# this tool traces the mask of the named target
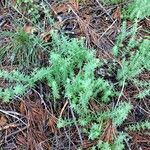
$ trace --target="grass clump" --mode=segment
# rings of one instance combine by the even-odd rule
[[[37,23],[40,18],[40,14],[41,8],[38,2],[39,1],[29,0],[17,0],[15,6],[16,9],[20,9],[18,10],[23,13],[26,12],[26,15],[30,18],[33,23]]]
[[[24,31],[24,29],[18,29],[15,31],[10,32],[4,31],[3,30],[0,34],[0,37],[4,37],[9,39],[9,43],[4,44],[2,48],[0,50],[0,56],[1,64],[7,58],[8,65],[14,65],[19,64],[20,66],[22,65],[27,67],[31,66],[35,66],[39,64],[40,64],[41,59],[40,56],[40,54],[42,58],[42,55],[46,52],[46,48],[44,45],[44,41],[37,36],[33,34],[29,34]]]

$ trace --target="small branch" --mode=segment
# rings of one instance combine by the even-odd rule
[[[78,133],[81,143],[82,147],[84,145],[83,142],[80,129],[79,128],[77,124],[75,116],[71,105],[71,102],[69,101],[71,112],[75,125],[78,132]]]
[[[27,124],[18,117],[16,116],[22,116],[22,115],[16,112],[11,111],[7,111],[0,109],[0,112],[12,117],[20,121],[24,124],[27,125]]]
[[[102,5],[99,1],[100,0],[96,0],[96,1],[98,4],[104,11],[110,18],[112,22],[114,22],[113,18],[111,16],[107,11]]]
[[[116,23],[117,20],[115,20],[105,31],[105,33],[104,31],[102,35],[101,35],[99,39],[101,39],[107,32],[108,31],[110,30],[112,26]]]
[[[66,101],[62,109],[61,108],[60,117],[62,117],[62,115],[65,109],[68,104],[68,101]]]
[[[122,88],[117,101],[116,106],[118,106],[120,99],[123,94],[124,89],[125,85],[125,80],[124,78]]]

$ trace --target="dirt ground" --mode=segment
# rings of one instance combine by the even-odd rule
[[[4,150],[70,150],[77,149],[81,144],[76,126],[59,129],[56,124],[59,116],[67,116],[70,108],[65,100],[55,106],[53,102],[45,101],[41,94],[47,92],[47,86],[40,82],[40,86],[36,87],[36,89],[28,91],[22,98],[17,98],[9,103],[0,102],[0,146]],[[44,16],[44,12],[40,11],[40,18],[41,22],[45,27],[45,31],[55,29],[66,34],[71,38],[77,38],[84,37],[86,40],[86,45],[87,47],[96,49],[97,58],[106,58],[111,62],[113,57],[111,53],[112,48],[115,44],[116,37],[120,33],[122,24],[121,13],[121,9],[126,3],[115,5],[104,6],[96,0],[85,0],[79,5],[72,0],[69,2],[63,2],[48,0],[50,1],[45,1],[52,13],[53,18],[55,22],[53,26],[49,25]],[[126,125],[133,123],[150,119],[150,102],[148,97],[141,101],[136,100],[134,96],[137,90],[130,82],[124,89],[125,100],[131,101],[134,107],[132,111],[124,123],[118,130],[121,131],[125,131]],[[0,31],[14,31],[17,27],[15,20],[21,19],[25,14],[21,14],[14,9],[13,5],[8,5],[4,2],[0,1]],[[132,138],[125,144],[127,149],[131,148],[133,150],[150,150],[150,134],[141,131],[137,132],[126,131]],[[82,147],[85,149],[89,149],[96,144],[96,141],[92,141],[82,134],[83,143]],[[6,59],[0,67],[2,69],[10,71],[18,67],[16,66],[9,66]],[[150,25],[149,20],[144,19],[139,22],[142,29],[149,29]],[[31,32],[32,29],[30,20],[26,20],[24,23],[24,27],[27,32]],[[139,77],[144,80],[150,80],[150,73],[145,72]],[[115,74],[107,77],[107,67],[105,67],[105,77],[113,81]],[[0,87],[7,87],[7,83],[0,79]],[[7,42],[7,38],[0,38],[0,48],[4,42]],[[92,106],[96,109],[101,109],[101,106],[97,105],[93,100]],[[147,33],[142,31],[138,33],[141,38]],[[46,41],[50,40],[49,35],[44,35],[44,32],[43,35]],[[127,24],[129,28],[133,23],[132,21],[128,20]],[[107,130],[111,130],[111,122]]]

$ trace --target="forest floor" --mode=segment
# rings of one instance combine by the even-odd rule
[[[128,133],[129,140],[124,140],[125,149],[134,150],[150,150],[150,126],[145,130],[126,130],[126,126],[136,123],[150,120],[150,93],[142,99],[134,98],[140,89],[134,86],[132,82],[128,82],[126,85],[121,87],[117,86],[115,88],[122,93],[117,98],[113,97],[111,102],[107,104],[99,103],[94,99],[89,102],[89,109],[96,111],[102,110],[107,110],[113,108],[116,103],[122,101],[126,101],[131,103],[133,107],[122,124],[116,128],[113,127],[111,120],[106,121],[104,130],[100,138],[91,139],[84,133],[82,133],[80,126],[75,123],[69,126],[58,128],[57,122],[60,117],[67,118],[71,118],[75,119],[77,116],[73,111],[69,102],[64,99],[58,102],[45,100],[45,93],[49,93],[48,86],[43,82],[39,82],[36,87],[27,91],[23,96],[13,97],[13,99],[7,102],[0,100],[0,146],[2,150],[49,150],[56,150],[93,149],[97,144],[98,139],[100,139],[106,142],[112,142],[112,134],[117,131]],[[129,2],[122,2],[114,4],[110,4],[106,5],[98,0],[87,0],[79,1],[71,0],[65,1],[49,0],[37,1],[36,4],[31,3],[34,9],[28,8],[26,6],[29,0],[24,4],[21,3],[24,1],[18,0],[17,8],[16,6],[17,0],[9,1],[2,0],[0,3],[0,34],[6,31],[11,33],[16,31],[18,28],[22,28],[28,34],[33,34],[40,37],[45,43],[51,42],[51,35],[48,33],[52,30],[55,30],[66,35],[70,38],[85,38],[85,44],[87,48],[96,50],[96,58],[103,60],[107,60],[107,62],[100,71],[98,68],[95,72],[99,75],[103,76],[103,78],[112,82],[112,83],[116,83],[116,73],[115,71],[110,75],[108,70],[107,63],[113,64],[114,57],[112,53],[112,50],[116,43],[118,35],[122,32],[122,26],[124,19],[122,19],[122,10]],[[9,72],[18,69],[24,72],[30,72],[35,65],[22,65],[18,62],[10,63],[11,57],[5,53],[2,57],[2,53],[0,51],[0,69]],[[149,36],[150,24],[150,17],[146,17],[138,21],[138,25],[139,29],[137,35],[138,39],[142,39]],[[139,74],[138,79],[149,82],[150,80],[150,71],[145,70]],[[39,53],[38,67],[42,67],[47,65],[47,55],[41,56],[42,54]],[[9,43],[9,36],[0,36],[0,48]],[[0,86],[2,89],[7,88],[11,84],[0,77]],[[130,19],[126,19],[127,30],[133,27],[134,21]],[[47,20],[46,13],[49,13],[51,20]],[[124,44],[128,43],[129,38],[125,38]],[[9,45],[7,51],[11,50],[13,45]],[[118,62],[121,63],[122,58],[118,58]],[[23,55],[23,52],[16,52],[20,55]],[[26,61],[24,57],[22,61]],[[150,49],[146,52],[149,53]]]

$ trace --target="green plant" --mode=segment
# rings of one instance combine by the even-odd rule
[[[115,139],[113,144],[111,144],[111,150],[124,150],[125,149],[124,140],[129,140],[127,138],[127,134],[123,133],[118,133],[118,135]]]
[[[117,109],[112,110],[112,113],[111,111],[110,116],[115,127],[120,126],[126,118],[127,118],[128,114],[132,108],[132,105],[129,103],[122,103],[117,107],[115,108]]]
[[[99,124],[94,123],[91,128],[90,131],[89,135],[89,139],[93,140],[99,137],[102,133],[101,134],[102,130],[101,128],[103,127]]]
[[[149,63],[150,63],[149,59],[150,51],[149,53],[150,41],[148,40],[143,40],[143,41],[140,45],[138,50],[132,53],[132,55],[127,59],[129,60],[125,60],[125,57],[122,61],[122,68],[118,70],[117,76],[119,80],[123,81],[124,79],[124,81],[129,80],[127,81],[131,80],[133,81],[137,76],[145,70],[150,70]]]
[[[149,72],[150,70],[150,59],[149,61],[150,53],[150,41],[148,38],[144,38],[141,40],[137,38],[138,26],[137,21],[136,21],[132,28],[129,31],[126,26],[126,22],[123,23],[122,30],[121,34],[117,37],[116,45],[114,47],[112,52],[113,52],[114,57],[121,60],[121,63],[119,63],[120,67],[120,68],[115,67],[117,68],[117,80],[119,81],[119,85],[121,85],[123,89],[128,83],[132,83],[137,88],[139,92],[134,97],[140,99],[138,98],[142,99],[149,95],[150,94],[149,81],[150,80],[145,81],[139,80],[138,76],[139,77],[144,71]],[[120,97],[122,94],[121,92]]]
[[[141,1],[139,0],[101,0],[105,6],[108,5],[124,6],[128,3],[127,7],[123,7],[123,19],[130,19],[134,20],[132,28],[126,21],[123,22],[121,31],[112,50],[113,58],[102,59],[96,57],[96,50],[86,48],[84,39],[69,38],[56,31],[46,32],[47,35],[50,35],[50,42],[46,43],[42,40],[41,32],[45,34],[45,29],[51,25],[52,28],[55,27],[54,19],[51,18],[51,9],[50,9],[47,1],[23,0],[17,0],[14,8],[21,16],[19,26],[21,26],[28,21],[36,27],[38,36],[33,33],[26,33],[23,28],[19,28],[10,32],[0,32],[0,37],[5,38],[10,42],[0,47],[0,65],[16,65],[19,67],[15,70],[11,71],[0,70],[0,79],[7,83],[7,88],[0,87],[0,101],[5,102],[9,102],[14,99],[24,96],[29,91],[34,91],[39,89],[39,85],[44,89],[42,95],[45,100],[50,100],[54,106],[54,111],[57,118],[58,116],[57,125],[58,128],[68,127],[71,129],[75,127],[79,133],[79,137],[83,135],[90,141],[95,143],[92,148],[92,150],[121,150],[125,149],[124,141],[127,142],[128,138],[128,134],[118,131],[123,128],[121,125],[125,122],[132,108],[132,100],[129,102],[130,97],[126,97],[126,91],[124,90],[129,83],[140,91],[132,98],[141,99],[147,98],[150,94],[150,83],[149,79],[141,80],[141,75],[150,71],[150,39],[149,35],[139,38],[139,34],[141,30],[139,26],[139,20],[149,16],[149,5],[148,0]],[[125,128],[125,131],[131,131],[150,130],[150,122],[148,120],[143,122],[139,122],[130,125]],[[57,112],[57,105],[63,104],[66,100],[67,108],[63,110],[64,112],[62,116]],[[44,58],[46,53],[47,56],[45,65],[41,65],[40,61]],[[104,75],[100,74],[97,75],[97,69],[104,70]],[[44,26],[40,21],[44,13]],[[66,118],[66,111],[67,110],[69,115]],[[148,30],[143,32],[149,34]],[[6,64],[5,63],[6,57],[8,60]]]
[[[100,150],[123,150],[125,148],[125,144],[124,146],[123,142],[127,137],[127,135],[123,133],[118,133],[118,136],[114,138],[114,142],[112,143],[105,142],[101,140],[99,140],[97,146],[96,147]]]
[[[128,131],[135,131],[146,130],[150,130],[150,121],[149,120],[145,120],[147,121],[140,122],[130,125],[128,125],[125,129]]]
[[[145,18],[146,17],[150,16],[150,5],[149,0],[141,0],[143,1],[139,0],[133,0],[133,2],[129,3],[128,6],[123,9],[123,18],[126,19],[131,18],[129,19],[135,20],[133,19],[138,19],[140,20]]]
[[[99,141],[97,145],[98,149],[101,150],[107,150],[105,149],[110,150],[111,150],[111,147],[109,143],[108,142],[100,141]]]
[[[138,30],[137,23],[136,21],[132,28],[128,31],[126,26],[126,22],[124,22],[122,27],[122,31],[121,33],[117,38],[116,44],[113,49],[113,55],[117,58],[121,59],[121,65],[120,63],[121,68],[117,70],[117,77],[118,81],[122,84],[126,84],[128,80],[129,81],[134,82],[139,75],[140,74],[144,71],[149,71],[150,69],[150,65],[149,67],[150,62],[149,60],[150,54],[149,49],[150,45],[150,41],[149,39],[145,39],[141,40],[137,39],[137,32]],[[124,42],[127,41],[128,41],[128,43]]]
[[[100,0],[105,4],[117,4],[125,2],[123,1],[128,1],[126,0]]]
[[[16,70],[9,73],[3,70],[0,71],[0,77],[9,82],[11,86],[5,89],[0,89],[0,98],[4,101],[8,101],[12,99],[17,96],[20,96],[26,93],[30,89],[35,88],[38,82],[42,82],[46,81],[52,94],[50,98],[52,100],[59,101],[62,99],[67,99],[73,111],[76,115],[76,119],[67,119],[59,118],[58,123],[58,127],[69,126],[75,124],[79,124],[82,128],[84,132],[88,135],[91,140],[97,139],[102,136],[105,128],[105,123],[111,119],[114,127],[120,126],[126,118],[128,114],[132,107],[129,103],[122,103],[112,110],[110,108],[108,111],[92,112],[89,108],[90,101],[93,99],[98,99],[96,100],[100,102],[106,104],[111,101],[111,97],[115,94],[112,86],[108,81],[101,78],[95,78],[95,70],[97,67],[101,67],[103,63],[95,57],[95,51],[85,48],[83,39],[79,40],[75,39],[70,40],[63,35],[59,35],[55,32],[51,32],[52,40],[51,45],[52,49],[49,53],[49,64],[46,68],[42,67],[41,69],[34,69],[30,74],[26,75]],[[108,146],[108,144],[104,143],[104,147]],[[115,139],[120,139],[118,136]],[[92,124],[89,127],[88,124]]]
[[[19,5],[21,5],[23,3],[33,3],[35,1],[33,0],[18,0],[15,2]]]
[[[139,93],[134,97],[142,99],[145,98],[145,97],[150,95],[150,81],[148,80],[149,81],[144,81],[136,79],[134,79],[133,82],[136,87],[138,87],[139,91]]]
[[[70,41],[62,36],[63,37],[59,37],[55,34],[53,34],[53,40],[54,48],[51,52],[50,55],[50,67],[47,68],[49,69],[40,69],[36,71],[32,72],[30,76],[26,76],[20,80],[26,79],[26,83],[28,83],[32,81],[35,82],[39,79],[42,79],[43,75],[48,74],[49,72],[49,76],[47,76],[48,84],[53,90],[53,96],[56,98],[60,97],[59,96],[59,89],[61,86],[65,86],[65,90],[66,94],[67,97],[73,99],[79,98],[82,105],[87,105],[88,101],[88,99],[92,96],[96,96],[99,92],[104,90],[104,94],[102,91],[103,98],[102,96],[102,101],[109,101],[109,96],[111,96],[111,87],[110,85],[110,90],[106,91],[106,89],[109,89],[109,83],[108,83],[102,79],[98,79],[96,80],[94,76],[94,71],[95,69],[99,64],[98,60],[95,58],[93,52],[89,52],[83,45],[83,40],[79,41],[78,42],[75,38]],[[1,76],[5,78],[12,78],[15,80],[19,81],[19,76],[23,76],[20,72],[15,72],[9,73],[13,76],[5,76],[6,72],[1,71]],[[14,73],[18,78],[14,77]],[[89,89],[86,89],[88,85]],[[101,89],[97,87],[101,86]],[[29,39],[28,37],[27,35],[27,39]],[[64,44],[61,43],[63,42]],[[20,55],[22,54],[21,52]]]
[[[127,24],[125,20],[122,24],[121,31],[119,35],[118,35],[116,39],[116,43],[112,50],[113,55],[116,57],[126,58],[126,55],[130,55],[129,56],[132,54],[131,51],[134,47],[135,48],[139,47],[140,40],[136,38],[136,35],[138,31],[138,24],[136,20],[135,22],[132,27],[133,28],[128,29],[127,26]],[[126,45],[126,46],[124,45],[125,43]],[[128,41],[127,43],[125,42]]]

